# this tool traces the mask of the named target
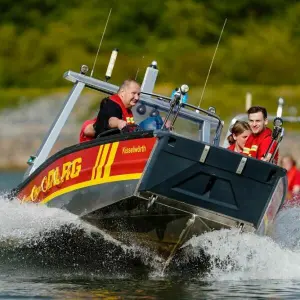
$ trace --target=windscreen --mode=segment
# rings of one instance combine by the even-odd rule
[[[143,103],[141,104],[137,104],[133,109],[134,118],[136,123],[140,125],[143,129],[148,130],[155,130],[161,128],[169,113],[157,107],[149,106]],[[175,111],[171,113],[166,123],[166,127],[170,129],[174,132],[181,135],[194,140],[201,141],[202,139],[202,120],[193,120],[185,118],[180,115],[179,114],[177,118],[172,127],[172,121],[175,115]]]

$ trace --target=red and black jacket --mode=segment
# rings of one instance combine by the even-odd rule
[[[118,94],[114,94],[108,98],[119,105],[122,111],[122,119],[128,123],[126,124],[132,124],[136,123],[134,121],[133,115],[131,109],[126,108],[120,97],[119,98]]]
[[[124,120],[128,125],[133,124],[135,123],[131,109],[125,107],[125,106],[118,94],[115,94],[111,96],[103,99],[100,105],[100,109],[98,114],[97,119],[94,125],[94,127],[96,134],[95,136],[97,136],[101,133],[111,129],[109,125],[109,119],[112,117],[116,117],[116,118]]]
[[[245,146],[243,150],[243,154],[245,154],[250,157],[256,158],[260,160],[264,157],[272,141],[272,130],[266,127],[263,131],[256,135],[252,134],[249,136],[246,142]],[[270,150],[269,154],[270,153],[272,154],[275,150],[277,144],[275,142]],[[275,156],[275,162],[277,163],[278,159],[278,150]]]

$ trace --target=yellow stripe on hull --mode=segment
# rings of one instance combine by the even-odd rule
[[[44,204],[52,200],[52,199],[62,195],[79,189],[96,185],[101,184],[114,182],[119,181],[132,180],[136,179],[140,179],[142,173],[136,173],[132,174],[128,174],[112,176],[104,178],[102,178],[94,180],[87,181],[70,186],[57,191],[45,198],[40,202]]]

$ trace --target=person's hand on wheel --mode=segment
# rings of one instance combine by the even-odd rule
[[[119,120],[118,123],[118,129],[121,130],[126,126],[127,126],[127,125],[126,121],[122,120]]]
[[[139,126],[136,124],[127,124],[124,128],[123,126],[122,132],[136,132],[143,131],[143,129]]]

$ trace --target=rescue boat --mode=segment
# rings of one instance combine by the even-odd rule
[[[260,235],[266,234],[284,200],[287,187],[286,174],[285,170],[271,163],[261,161],[232,152],[219,145],[223,126],[223,122],[216,113],[214,108],[204,109],[183,101],[188,91],[188,85],[182,85],[169,97],[152,93],[158,73],[157,65],[153,63],[147,69],[141,88],[141,97],[133,112],[136,122],[153,115],[161,115],[165,122],[157,129],[127,128],[123,131],[106,132],[94,140],[70,146],[50,156],[50,152],[73,108],[84,89],[91,89],[110,95],[117,92],[118,86],[87,75],[87,67],[82,67],[81,72],[67,71],[63,77],[73,83],[73,87],[60,112],[46,136],[36,155],[30,157],[23,182],[13,190],[11,195],[23,202],[33,202],[69,211],[85,221],[99,228],[125,244],[136,244],[148,248],[166,258],[194,235],[199,235],[205,232],[225,228],[237,228],[245,232],[254,232]],[[166,124],[169,120],[172,126],[168,129]]]

